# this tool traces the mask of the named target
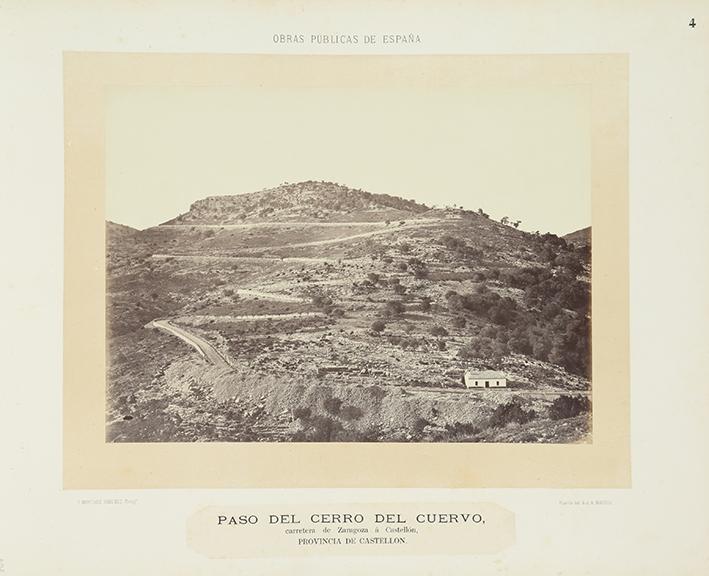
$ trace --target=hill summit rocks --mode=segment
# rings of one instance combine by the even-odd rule
[[[189,211],[165,224],[230,224],[242,222],[275,221],[329,221],[336,222],[359,221],[382,221],[387,219],[410,218],[428,211],[428,206],[416,202],[385,194],[376,194],[331,182],[311,180],[297,183],[285,183],[279,186],[255,192],[235,195],[207,197],[192,204]]]

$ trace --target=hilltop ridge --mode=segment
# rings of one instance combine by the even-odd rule
[[[311,180],[295,183],[284,183],[278,186],[254,192],[222,196],[210,196],[194,202],[188,211],[164,224],[197,224],[201,223],[230,224],[242,222],[277,221],[327,221],[336,222],[359,221],[383,221],[388,219],[409,218],[430,211],[426,205],[386,194],[377,194],[332,182]]]
[[[563,237],[566,241],[571,243],[577,246],[587,246],[591,244],[591,238],[592,230],[590,226],[575,231],[565,235]]]
[[[590,247],[577,246],[554,234],[527,233],[508,218],[494,221],[483,211],[457,207],[431,208],[411,200],[349,188],[336,183],[307,181],[239,195],[209,197],[192,204],[189,211],[165,224],[136,232],[107,222],[107,323],[109,353],[107,437],[112,441],[187,440],[570,442],[585,440],[590,432]],[[461,379],[468,369],[504,371],[509,389],[480,394],[466,390]]]

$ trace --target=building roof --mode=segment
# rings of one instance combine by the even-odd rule
[[[507,377],[503,372],[499,371],[494,371],[490,370],[484,371],[476,371],[468,370],[464,373],[466,377],[476,379],[503,379]]]

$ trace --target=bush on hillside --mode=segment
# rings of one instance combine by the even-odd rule
[[[376,333],[380,333],[381,332],[385,329],[386,325],[384,321],[379,319],[374,321],[371,325],[371,330]]]
[[[403,313],[405,309],[404,304],[399,301],[393,300],[386,303],[385,308],[385,314],[389,316],[397,316]]]
[[[359,408],[351,405],[347,405],[342,407],[339,414],[341,418],[347,421],[351,421],[360,419],[364,415],[363,411]]]
[[[515,423],[524,424],[536,418],[536,412],[533,410],[525,410],[516,402],[513,401],[497,406],[490,419],[490,425],[493,427],[503,427],[511,423]]]
[[[293,409],[293,417],[296,419],[306,420],[310,418],[312,414],[312,411],[310,407],[299,406]]]
[[[574,417],[582,413],[589,412],[591,407],[590,401],[587,397],[579,396],[561,396],[556,398],[549,408],[549,417],[553,420],[557,420]]]
[[[326,398],[323,402],[323,406],[327,412],[333,415],[338,415],[342,406],[342,402],[339,398],[335,398],[331,397],[332,398]]]

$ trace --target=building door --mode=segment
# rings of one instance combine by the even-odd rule
[[[485,387],[488,388],[489,388],[489,381],[485,381]]]

